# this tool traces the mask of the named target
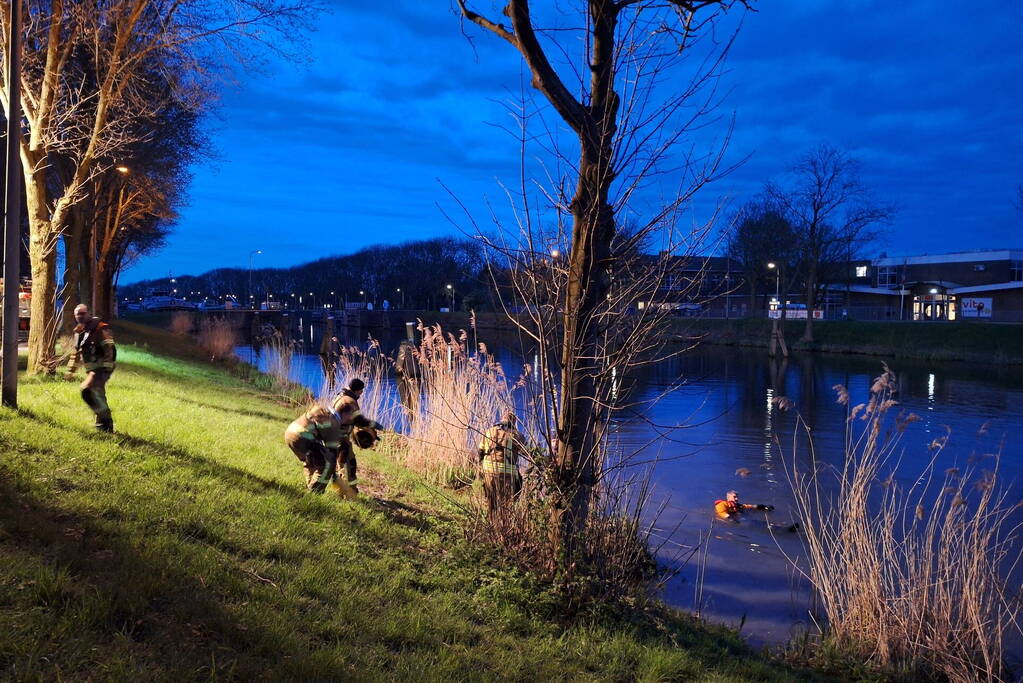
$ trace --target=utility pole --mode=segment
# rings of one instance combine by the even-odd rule
[[[4,406],[17,408],[17,377],[20,274],[21,192],[21,168],[19,150],[21,139],[21,122],[20,81],[22,0],[10,0],[10,28],[7,78],[9,101],[7,122],[5,223],[3,273],[3,298],[2,335],[0,341],[0,399]]]

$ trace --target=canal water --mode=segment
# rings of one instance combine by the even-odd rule
[[[766,518],[784,527],[794,518],[784,460],[807,460],[805,439],[793,447],[797,411],[811,432],[817,459],[840,464],[845,431],[845,407],[837,403],[833,385],[847,386],[853,404],[866,401],[873,379],[881,373],[883,358],[830,355],[794,355],[786,363],[770,362],[763,350],[702,346],[639,374],[632,398],[647,402],[642,418],[617,420],[613,437],[618,448],[648,469],[653,483],[651,522],[661,561],[678,569],[662,588],[666,602],[701,614],[708,619],[738,628],[754,644],[780,644],[811,629],[809,589],[789,560],[803,557],[799,534],[771,533],[761,512],[738,524],[717,521],[712,504],[735,488],[744,502],[775,505]],[[966,466],[969,459],[1001,452],[1001,481],[1009,483],[1011,500],[1023,500],[1023,369],[991,365],[891,360],[891,369],[897,373],[899,408],[921,417],[905,429],[900,448],[901,463],[896,477],[905,485],[913,482],[934,453],[927,447],[936,439],[951,434],[935,470]],[[316,390],[324,385],[318,355],[322,325],[301,321],[295,333],[296,350],[291,367],[292,378]],[[523,354],[496,335],[479,335],[498,356],[510,377],[521,367]],[[364,345],[371,331],[340,327],[337,333],[343,344]],[[385,351],[398,347],[398,331],[372,331]],[[239,356],[267,368],[267,353],[240,346]],[[795,408],[780,412],[774,399],[785,396]],[[705,555],[691,553],[702,541]],[[666,425],[683,425],[682,429],[663,431]],[[664,394],[681,380],[681,387]]]

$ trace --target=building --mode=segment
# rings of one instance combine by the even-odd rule
[[[998,249],[898,257],[881,256],[875,259],[852,262],[843,282],[827,284],[825,298],[832,314],[838,309],[842,314],[827,317],[846,317],[865,320],[947,321],[977,319],[995,322],[1023,322],[1023,250]]]

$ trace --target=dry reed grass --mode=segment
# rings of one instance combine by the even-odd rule
[[[795,458],[795,445],[786,468],[803,529],[808,568],[799,568],[809,580],[826,625],[821,629],[830,648],[896,675],[957,681],[1007,681],[1004,642],[1011,630],[1019,629],[1020,598],[1007,587],[1005,578],[1014,576],[1019,559],[1017,503],[1009,501],[999,482],[998,454],[975,457],[963,467],[940,468],[938,462],[950,435],[944,435],[930,443],[931,458],[923,472],[906,487],[896,482],[903,431],[916,415],[889,416],[895,406],[895,376],[887,369],[874,382],[867,402],[853,407],[845,387],[836,386],[839,402],[847,406],[847,430],[843,463],[837,468],[819,461],[811,443],[806,466]]]
[[[211,355],[211,360],[223,360],[235,358],[234,350],[238,342],[238,334],[228,321],[221,318],[203,318],[200,324],[197,339],[197,344]],[[176,319],[172,317],[172,330]]]
[[[176,336],[186,336],[190,334],[195,327],[193,315],[185,311],[176,311],[172,313],[169,325],[169,331]]]
[[[468,333],[446,334],[440,326],[419,326],[420,340],[412,349],[414,373],[407,377],[415,400],[403,407],[390,381],[394,360],[381,353],[378,344],[372,340],[366,349],[347,347],[341,350],[336,372],[339,388],[357,376],[367,383],[359,404],[363,413],[397,431],[395,449],[405,465],[435,485],[464,488],[481,476],[478,448],[483,433],[508,410],[518,408],[518,426],[528,444],[522,493],[495,515],[487,515],[482,496],[474,495],[467,504],[472,515],[468,533],[474,539],[494,546],[515,563],[549,579],[555,577],[559,564],[550,524],[552,495],[549,441],[541,438],[540,411],[531,409],[535,388],[529,387],[529,367],[513,381],[484,345],[470,346]],[[592,511],[585,532],[587,567],[579,567],[572,577],[571,595],[582,600],[610,600],[647,591],[659,575],[649,537],[653,525],[640,522],[649,496],[649,479],[605,477],[592,491]],[[607,444],[603,442],[599,460],[603,463]],[[330,393],[326,379],[320,396]]]

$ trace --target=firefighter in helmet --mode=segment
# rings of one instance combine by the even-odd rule
[[[339,416],[341,429],[338,463],[344,465],[347,483],[357,494],[357,462],[352,444],[352,435],[353,429],[361,428],[371,430],[372,437],[376,437],[375,430],[380,430],[384,427],[378,422],[369,419],[362,415],[358,402],[365,388],[365,383],[360,378],[353,378],[332,403],[332,409]],[[361,442],[359,447],[369,447]],[[370,446],[375,438],[370,438]]]
[[[488,428],[481,439],[478,450],[483,472],[483,486],[489,512],[492,514],[507,502],[515,498],[521,490],[522,481],[518,466],[519,456],[525,453],[524,437],[516,428],[517,419],[514,412],[510,411],[503,416],[502,421]]]
[[[284,439],[289,448],[304,465],[306,487],[314,493],[323,493],[326,488],[336,477],[337,462],[342,430],[340,417],[336,412],[318,405],[313,407],[291,423],[285,431]]]
[[[111,411],[106,399],[105,387],[115,368],[116,358],[116,348],[113,336],[108,324],[90,314],[88,307],[84,304],[80,304],[74,308],[74,316],[77,324],[73,330],[74,335],[73,342],[74,348],[67,373],[68,379],[73,379],[79,365],[84,365],[86,376],[80,387],[82,398],[95,414],[95,426],[97,430],[109,433],[115,431]]]

